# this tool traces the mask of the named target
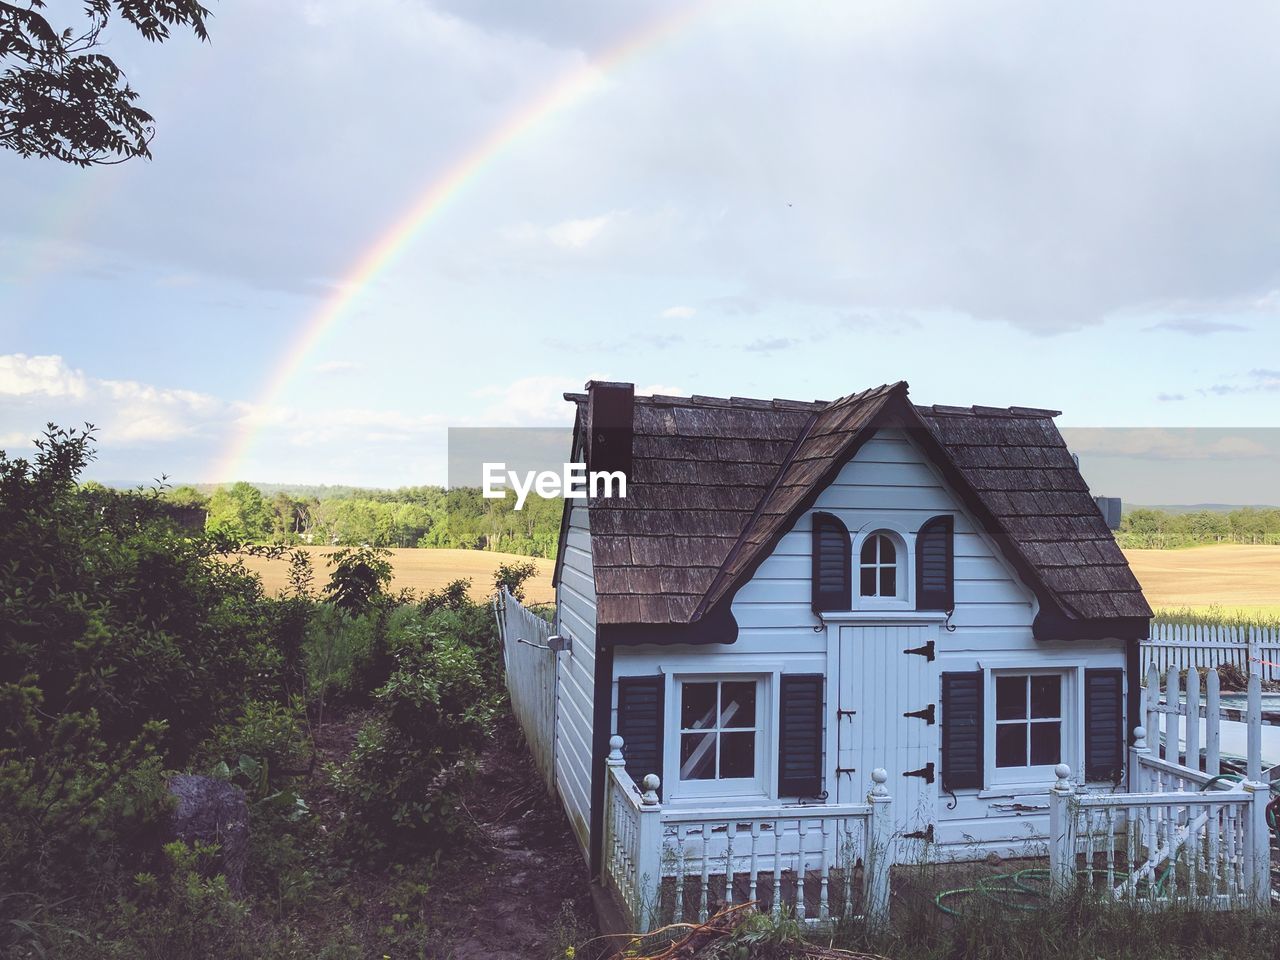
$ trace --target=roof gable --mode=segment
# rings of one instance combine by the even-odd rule
[[[1027,408],[915,407],[909,402],[906,383],[899,381],[828,403],[705,398],[635,397],[632,471],[626,499],[589,499],[598,622],[602,638],[631,636],[666,642],[733,639],[737,632],[727,608],[736,592],[878,426],[903,426],[930,458],[1042,604],[1036,633],[1055,636],[1128,635],[1144,628],[1151,611],[1052,420],[1056,412]],[[565,394],[579,405],[579,421],[585,415],[585,394]],[[630,627],[680,627],[673,635]]]

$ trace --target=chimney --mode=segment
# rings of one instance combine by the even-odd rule
[[[633,383],[590,381],[585,385],[588,393],[587,416],[586,459],[588,471],[620,471],[625,475],[630,476],[632,464],[634,389]]]

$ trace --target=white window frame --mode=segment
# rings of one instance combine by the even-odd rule
[[[667,712],[667,729],[671,731],[664,748],[664,769],[674,772],[668,783],[664,783],[664,795],[673,800],[687,800],[713,798],[739,799],[755,801],[772,799],[772,792],[775,787],[771,747],[777,728],[772,679],[777,675],[777,671],[733,673],[674,673],[669,676],[670,708]],[[754,682],[756,686],[755,755],[754,777],[699,780],[684,780],[679,776],[681,740],[683,735],[681,721],[683,687],[684,683]]]
[[[984,730],[985,782],[988,789],[1016,786],[1023,789],[1030,787],[1047,789],[1055,783],[1054,764],[1013,767],[996,766],[995,746],[996,736],[996,678],[1002,676],[1054,675],[1061,678],[1060,717],[1061,729],[1060,762],[1067,763],[1075,774],[1082,773],[1083,725],[1083,685],[1081,681],[1084,665],[1080,663],[1023,665],[1018,662],[984,667]]]
[[[851,599],[855,610],[873,610],[888,611],[913,609],[915,600],[913,555],[915,539],[914,534],[899,528],[896,524],[883,522],[877,523],[867,523],[853,538],[851,561]],[[884,536],[892,543],[896,552],[896,593],[892,596],[866,596],[861,594],[862,549],[873,536]],[[877,576],[877,590],[880,581]]]

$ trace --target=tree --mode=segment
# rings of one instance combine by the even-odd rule
[[[209,504],[209,497],[202,493],[194,487],[189,485],[182,485],[163,492],[162,496],[165,501],[176,506],[202,509],[207,511]]]
[[[219,488],[209,500],[206,527],[208,533],[227,536],[237,540],[260,541],[268,537],[272,529],[273,512],[260,491],[251,484],[242,481],[234,484],[229,488]]]
[[[46,0],[29,0],[21,5],[0,1],[0,146],[25,156],[52,158],[81,166],[119,162],[134,157],[150,157],[149,143],[154,135],[154,118],[135,104],[138,97],[117,65],[99,51],[102,32],[114,16],[131,25],[147,40],[160,43],[169,38],[172,27],[190,27],[197,37],[207,41],[206,21],[211,12],[194,0],[82,0],[82,18],[78,27],[55,28],[42,14]]]

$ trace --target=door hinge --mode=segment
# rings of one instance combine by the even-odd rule
[[[902,835],[904,839],[917,839],[932,843],[934,840],[934,826],[931,822],[924,830],[905,833]]]
[[[933,725],[935,722],[935,704],[931,703],[927,707],[916,711],[908,711],[903,714],[904,718],[915,718],[925,720],[927,725]]]
[[[902,776],[920,777],[924,779],[926,783],[931,784],[934,782],[934,762],[929,762],[923,767],[913,771],[904,772]]]
[[[851,710],[837,709],[837,715],[838,719],[848,716],[851,717],[857,714],[857,710]]]
[[[836,771],[837,776],[844,774],[851,774],[855,773],[857,768],[851,768],[837,767],[835,773]]]
[[[903,654],[911,654],[924,656],[928,661],[932,662],[935,657],[935,642],[931,640],[919,647],[913,648],[908,648],[903,650]]]

